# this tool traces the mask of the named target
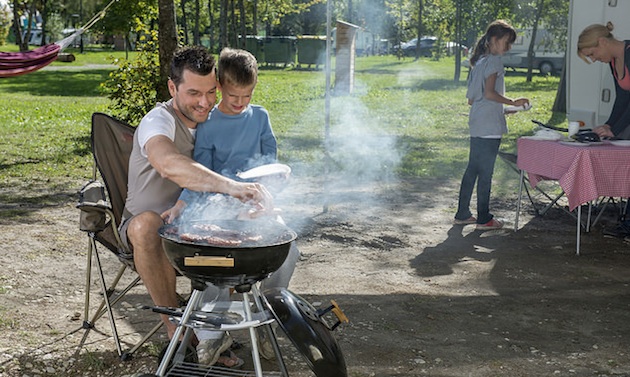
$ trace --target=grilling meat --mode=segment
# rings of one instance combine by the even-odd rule
[[[192,233],[184,233],[180,235],[180,239],[185,241],[196,242],[194,243],[203,242],[210,244],[220,246],[239,246],[242,242],[241,240],[224,238],[218,236],[204,235]]]
[[[211,245],[233,247],[240,246],[243,242],[248,243],[255,243],[262,240],[263,236],[260,234],[253,234],[252,232],[248,232],[221,228],[220,226],[212,224],[195,224],[189,227],[191,231],[180,233],[178,235],[178,231],[175,227],[173,234],[177,234],[180,240],[197,243],[206,243]]]

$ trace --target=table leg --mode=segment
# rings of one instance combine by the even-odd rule
[[[577,217],[577,230],[576,249],[576,255],[580,256],[580,249],[581,229],[581,205],[578,205],[577,209],[578,213]]]
[[[519,218],[520,214],[522,197],[522,193],[524,181],[524,170],[520,170],[520,178],[518,196],[516,213],[514,227],[514,229],[515,233],[518,229]]]

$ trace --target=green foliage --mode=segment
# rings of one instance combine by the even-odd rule
[[[148,20],[157,20],[157,0],[141,0],[139,1],[117,1],[108,9],[102,20],[95,24],[94,29],[98,30],[107,35],[125,35],[133,30],[139,19],[145,20],[145,23],[151,22]]]
[[[112,62],[120,67],[116,70],[111,72],[107,81],[101,85],[111,102],[110,107],[111,114],[131,124],[137,125],[144,115],[155,106],[157,99],[157,88],[159,80],[158,36],[156,31],[145,30],[141,24],[136,30],[140,35],[138,46],[139,50],[134,59],[128,60],[116,58]]]
[[[62,32],[64,28],[62,17],[59,13],[53,13],[48,16],[46,27],[46,32],[49,37],[51,41],[56,41],[61,40],[63,36]]]
[[[0,46],[5,45],[7,36],[11,27],[12,17],[11,10],[7,3],[1,3],[0,6]]]

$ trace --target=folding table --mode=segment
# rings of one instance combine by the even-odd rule
[[[581,205],[592,202],[600,197],[630,197],[630,147],[616,146],[605,142],[600,144],[587,144],[536,139],[527,137],[520,137],[517,142],[517,166],[524,173],[528,174],[530,183],[534,188],[541,180],[557,180],[568,200],[570,212],[577,208],[577,222],[576,255],[580,254],[581,218]],[[519,195],[519,207],[521,199]]]

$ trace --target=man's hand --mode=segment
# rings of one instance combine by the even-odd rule
[[[161,214],[161,218],[163,219],[166,224],[171,224],[174,220],[180,216],[183,210],[186,205],[186,203],[181,200],[178,200],[176,204],[172,207]]]
[[[258,211],[266,211],[273,210],[274,207],[273,202],[273,198],[265,186],[259,183],[251,182],[239,182],[233,181],[227,193],[227,194],[240,200],[241,202],[249,204]]]

